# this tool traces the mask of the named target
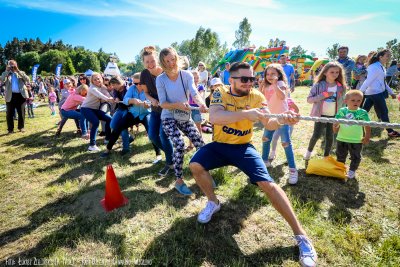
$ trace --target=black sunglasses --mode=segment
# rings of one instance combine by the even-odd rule
[[[254,77],[240,76],[242,77],[232,77],[230,78],[237,79],[241,79],[239,80],[243,83],[247,83],[248,81],[253,82],[254,82],[256,78]]]
[[[141,85],[141,83],[134,83],[134,85],[137,85],[135,86],[140,85]]]

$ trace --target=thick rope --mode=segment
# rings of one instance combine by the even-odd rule
[[[349,125],[368,126],[375,128],[385,128],[400,129],[400,123],[393,123],[379,122],[369,121],[353,120],[341,119],[322,117],[299,116],[298,116],[297,118],[300,120],[319,122],[326,123],[330,123],[334,124],[337,123]],[[287,114],[264,114],[265,117],[270,118],[287,118],[290,116]],[[199,110],[199,107],[190,107],[191,110]]]
[[[341,119],[322,117],[299,116],[298,116],[297,118],[301,120],[311,121],[318,122],[326,123],[330,123],[334,124],[337,123],[349,125],[368,126],[375,128],[387,128],[400,129],[400,123],[391,123],[381,122],[367,121],[355,120]],[[288,114],[265,114],[265,117],[272,118],[288,118]]]

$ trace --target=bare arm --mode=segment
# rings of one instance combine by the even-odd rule
[[[267,130],[276,130],[284,123],[291,123],[288,121],[286,122],[285,120],[280,123],[278,119],[274,118],[270,119],[263,115],[269,111],[266,110],[255,108],[247,110],[232,112],[234,111],[226,111],[223,106],[217,106],[215,105],[210,107],[210,121],[212,124],[223,125],[234,123],[246,119],[252,121],[261,121],[261,122]]]
[[[147,86],[143,84],[142,87],[146,97],[151,103],[154,106],[159,106],[159,104],[158,100],[154,98],[149,94]]]

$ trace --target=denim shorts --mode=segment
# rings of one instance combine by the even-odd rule
[[[250,179],[251,183],[255,184],[255,183],[264,181],[267,182],[275,182],[270,176],[264,163],[261,157],[252,144],[230,144],[214,142],[211,142],[202,147],[195,153],[190,162],[195,162],[200,164],[206,171],[230,165],[235,166],[245,173]]]
[[[192,118],[195,123],[201,123],[203,119],[202,116],[202,115],[199,110],[192,110],[191,113]]]

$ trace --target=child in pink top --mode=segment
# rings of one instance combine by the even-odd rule
[[[56,95],[54,87],[51,86],[50,85],[48,93],[49,92],[48,96],[50,111],[51,109],[51,115],[54,116],[56,115],[55,108],[55,104],[57,100],[57,95]]]
[[[287,78],[281,64],[269,64],[264,72],[264,83],[263,92],[267,100],[269,110],[274,114],[279,114],[289,110],[287,94],[288,93]],[[289,178],[288,180],[289,184],[296,184],[298,180],[298,174],[295,163],[293,150],[290,137],[290,129],[289,125],[283,125],[277,130],[276,130],[281,137],[283,147],[285,152],[289,167]],[[262,157],[267,167],[271,166],[269,160],[271,141],[275,131],[271,131],[264,129],[262,152]]]
[[[88,85],[83,84],[76,88],[75,92],[71,92],[60,109],[61,111],[62,119],[60,123],[57,131],[56,136],[60,135],[63,127],[68,119],[74,119],[75,121],[79,121],[79,126],[78,131],[79,129],[82,135],[82,138],[86,139],[90,138],[87,132],[87,125],[85,117],[80,113],[77,109],[82,103],[85,99],[88,89]]]

